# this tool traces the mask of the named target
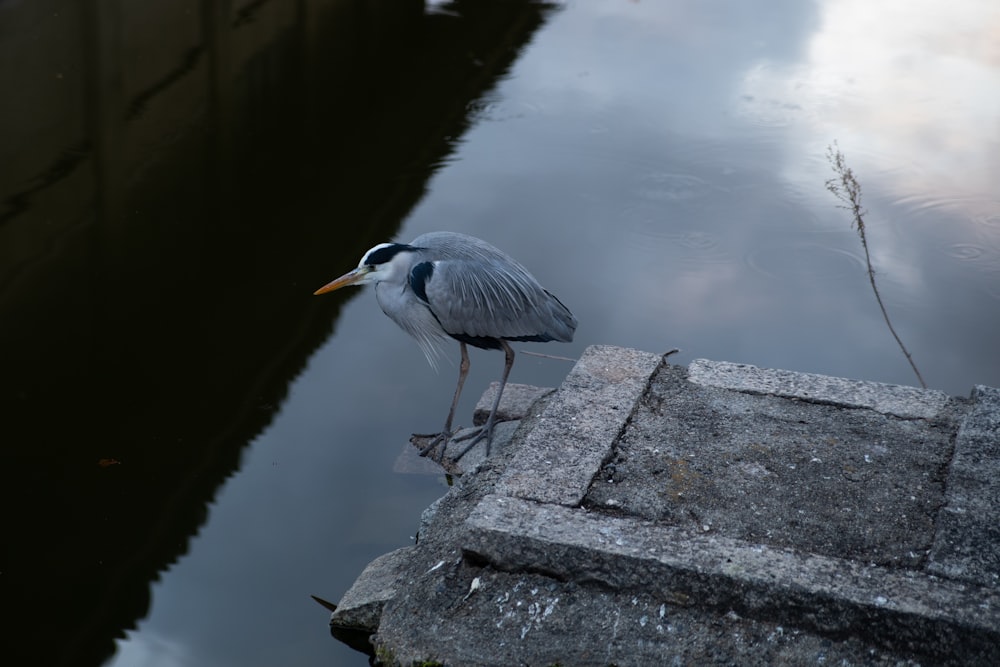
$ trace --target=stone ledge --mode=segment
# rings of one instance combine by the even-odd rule
[[[948,395],[940,391],[791,371],[760,368],[752,365],[696,359],[689,364],[689,379],[697,384],[733,390],[778,396],[854,408],[866,408],[903,418],[935,418],[951,400]]]
[[[997,591],[917,573],[756,545],[711,535],[696,535],[644,521],[607,517],[581,510],[489,494],[469,515],[465,552],[501,571],[540,573],[563,582],[598,585],[603,589],[646,592],[685,607],[694,607],[793,625],[823,634],[860,636],[888,648],[976,661],[988,658],[1000,665],[1000,595]]]
[[[574,506],[581,502],[594,476],[610,453],[612,446],[632,414],[651,377],[664,361],[660,355],[606,346],[593,346],[587,349],[545,409],[508,466],[497,485],[498,493],[539,501]]]
[[[404,547],[378,557],[367,566],[352,586],[343,596],[331,616],[330,624],[340,628],[372,631],[378,625],[385,603],[395,595],[400,577],[405,570],[411,558],[414,547]]]
[[[688,369],[664,364],[660,356],[605,346],[589,348],[562,386],[506,427],[512,438],[467,474],[425,514],[417,545],[374,562],[342,602],[341,622],[356,606],[381,660],[393,665],[430,660],[443,664],[486,667],[499,664],[650,665],[679,664],[1000,664],[1000,533],[994,525],[1000,481],[1000,390],[977,386],[969,401],[915,389],[699,360]]]
[[[945,504],[938,518],[935,537],[927,569],[938,574],[996,587],[1000,584],[1000,520],[997,516],[997,508],[1000,497],[1000,389],[977,385],[972,392],[972,406],[960,425],[955,443],[955,450],[949,471]]]

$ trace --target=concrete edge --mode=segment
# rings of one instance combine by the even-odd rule
[[[382,555],[370,562],[349,589],[342,597],[330,619],[331,626],[346,629],[354,629],[370,632],[378,627],[384,605],[395,596],[400,579],[406,571],[415,548],[409,545]]]
[[[952,399],[944,392],[900,385],[896,385],[784,370],[767,369],[747,364],[696,359],[688,365],[690,381],[700,385],[830,404],[852,408],[868,408],[884,414],[910,419],[937,417],[947,406]]]
[[[536,402],[555,392],[556,388],[513,383],[507,383],[503,395],[497,409],[496,421],[501,422],[519,420],[525,417]],[[492,381],[482,395],[474,408],[473,417],[473,426],[481,426],[486,423],[499,387],[499,381]]]
[[[544,502],[575,506],[581,503],[593,478],[609,455],[618,437],[633,414],[653,375],[665,360],[661,355],[610,346],[591,346],[586,349],[558,390],[550,399],[538,420],[514,455],[497,484],[497,493]],[[544,478],[545,484],[539,485],[540,478]]]
[[[742,615],[800,627],[827,635],[854,634],[891,649],[921,652],[953,659],[994,657],[1000,665],[1000,592],[911,571],[899,571],[845,560],[783,550],[712,535],[696,535],[634,519],[608,517],[569,507],[541,504],[517,498],[487,495],[469,515],[463,551],[504,571],[531,571],[578,583],[595,583],[612,589],[649,591],[672,603],[724,611],[733,610]],[[564,563],[590,563],[584,571],[569,571]]]
[[[970,408],[962,420],[955,438],[955,449],[948,472],[944,503],[935,523],[936,529],[926,569],[940,575],[996,587],[1000,582],[1000,525],[994,512],[1000,493],[1000,389],[977,384],[972,391]]]

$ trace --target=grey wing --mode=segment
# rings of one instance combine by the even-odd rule
[[[449,334],[514,340],[571,341],[577,321],[565,306],[545,289],[520,265],[505,257],[500,258],[444,259],[416,265],[411,273],[411,286]]]

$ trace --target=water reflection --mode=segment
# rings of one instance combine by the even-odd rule
[[[941,257],[955,240],[979,246],[987,257],[1000,241],[988,224],[1000,207],[989,181],[996,181],[998,69],[986,52],[968,60],[938,50],[922,36],[978,26],[971,43],[985,46],[998,10],[972,2],[946,7],[921,4],[922,17],[900,17],[911,6],[893,5],[884,15],[875,7],[835,1],[789,4],[771,12],[733,10],[727,3],[583,3],[560,15],[498,93],[508,108],[529,101],[537,111],[529,118],[475,126],[460,153],[462,174],[444,173],[409,223],[415,233],[430,227],[445,198],[474,221],[470,229],[516,251],[532,268],[558,252],[560,272],[579,280],[581,340],[588,335],[588,323],[601,322],[596,340],[616,340],[647,349],[682,348],[693,354],[903,383],[915,382],[897,351],[878,352],[887,338],[863,271],[852,271],[861,258],[858,239],[822,184],[833,175],[824,152],[837,139],[864,184],[875,263],[886,300],[905,308],[898,315],[934,370],[932,385],[957,393],[967,393],[970,377],[983,381],[982,369],[998,367],[994,353],[982,343],[983,327],[997,326],[995,302],[981,298],[995,291],[998,277],[983,262],[943,263]],[[945,69],[962,81],[938,83],[934,77],[890,97],[876,81],[894,76],[900,54],[931,64],[926,71],[940,77]],[[938,124],[965,137],[948,144],[972,148],[967,166],[953,163],[960,153],[941,159],[927,143]],[[523,200],[531,200],[532,243],[518,245],[519,230],[504,233],[500,222],[518,218]],[[937,356],[941,344],[978,350],[962,362]],[[679,246],[695,232],[712,247],[702,255]],[[902,203],[909,197],[938,202],[921,214]],[[902,129],[858,122],[860,110],[869,121],[881,119]],[[922,126],[918,136],[901,131]],[[965,96],[976,98],[962,110]]]
[[[921,209],[942,202],[967,207],[968,218],[974,218],[977,207],[995,210],[996,199],[983,200],[976,194],[989,192],[1000,164],[995,148],[997,139],[995,82],[1000,54],[992,35],[1000,21],[1000,11],[975,2],[946,7],[930,2],[892,2],[875,7],[858,0],[822,2],[818,28],[808,41],[804,57],[790,64],[766,60],[748,70],[741,91],[748,103],[742,108],[748,116],[769,123],[775,109],[797,108],[788,118],[803,141],[818,136],[836,137],[859,170],[879,179],[879,188],[901,206],[916,195]],[[803,167],[796,155],[785,155],[783,171],[789,174]],[[970,195],[965,203],[952,200],[957,191]]]
[[[351,263],[374,241],[390,237],[466,125],[466,106],[493,83],[542,19],[545,6],[514,3],[482,8],[459,2],[447,16],[426,18],[419,2],[390,3],[375,9],[364,2],[314,2],[8,3],[0,7],[3,60],[25,66],[4,68],[1,126],[5,135],[0,198],[0,281],[5,531],[8,543],[3,565],[9,634],[19,643],[4,659],[17,664],[100,664],[113,650],[112,641],[149,611],[151,585],[166,568],[181,561],[227,479],[248,464],[243,448],[272,421],[308,356],[328,337],[337,304],[312,305],[306,287],[335,265]],[[162,661],[186,663],[185,648],[152,629],[138,640]],[[245,517],[235,515],[230,526],[246,535]]]

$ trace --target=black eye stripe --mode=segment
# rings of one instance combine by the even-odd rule
[[[415,248],[406,244],[390,244],[370,252],[365,259],[365,265],[372,266],[382,265],[390,261],[394,257],[401,252],[409,250],[415,250]]]

